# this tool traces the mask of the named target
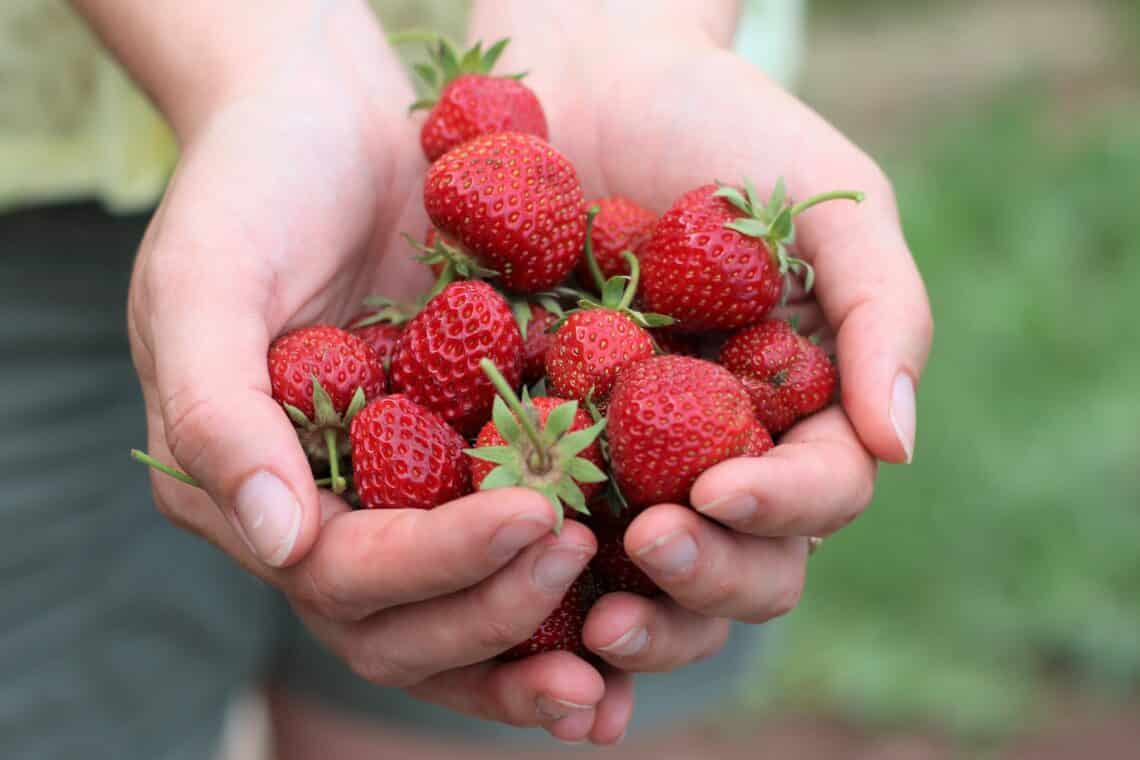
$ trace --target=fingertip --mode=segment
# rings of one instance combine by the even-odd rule
[[[602,746],[612,746],[620,744],[626,736],[635,706],[634,679],[632,674],[611,668],[606,674],[606,695],[597,707],[595,719],[589,737],[594,744]]]

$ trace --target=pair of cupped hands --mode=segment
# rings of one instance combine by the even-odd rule
[[[541,726],[559,739],[607,744],[621,739],[634,708],[632,673],[674,670],[718,652],[733,620],[759,623],[789,612],[802,595],[810,536],[828,536],[853,520],[871,499],[878,461],[908,463],[915,443],[915,387],[931,343],[932,323],[924,288],[901,232],[891,188],[877,166],[826,122],[725,48],[731,30],[700,24],[674,25],[642,6],[637,17],[576,18],[578,3],[546,16],[525,2],[511,18],[475,8],[471,39],[513,38],[499,69],[525,70],[547,113],[553,143],[573,161],[589,198],[620,193],[661,212],[682,192],[716,179],[735,182],[748,175],[764,191],[781,175],[798,198],[846,186],[866,192],[864,204],[826,204],[799,219],[799,251],[817,270],[816,291],[787,305],[805,332],[822,331],[834,344],[842,380],[842,402],[792,428],[765,458],[725,461],[698,478],[688,506],[661,504],[639,514],[624,537],[627,551],[667,594],[655,599],[613,593],[596,604],[585,625],[585,643],[607,664],[600,668],[562,651],[501,665],[493,656],[532,634],[590,559],[597,545],[588,529],[571,520],[554,536],[552,506],[537,493],[516,489],[477,493],[431,510],[354,510],[328,491],[318,491],[290,421],[271,397],[265,358],[270,340],[290,328],[311,323],[343,324],[368,293],[411,299],[428,287],[428,274],[399,235],[426,229],[420,185],[426,166],[418,142],[418,120],[406,116],[413,93],[379,26],[335,9],[280,51],[264,50],[244,72],[168,111],[183,146],[182,159],[140,250],[132,282],[128,315],[132,346],[146,401],[151,451],[199,479],[203,492],[158,475],[153,482],[157,503],[169,520],[207,539],[285,595],[313,633],[362,677],[472,716],[522,726]]]

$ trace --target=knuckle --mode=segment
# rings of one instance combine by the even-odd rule
[[[182,467],[193,474],[208,451],[208,443],[218,421],[214,418],[213,407],[209,401],[188,389],[174,391],[163,400],[162,411],[166,441],[172,455]]]
[[[475,639],[479,647],[484,651],[503,651],[524,641],[532,634],[537,626],[532,624],[528,621],[523,621],[500,615],[492,614],[481,620],[475,634]]]
[[[735,574],[725,573],[705,589],[695,607],[699,613],[715,616],[718,611],[733,607],[739,596],[740,589]]]
[[[416,685],[423,680],[423,675],[405,666],[389,655],[376,652],[370,647],[358,646],[345,658],[352,672],[358,677],[372,684],[392,688],[408,688]]]
[[[350,623],[363,620],[369,613],[358,604],[350,601],[338,585],[329,581],[326,576],[315,566],[303,571],[293,594],[296,600],[322,617],[333,621]]]

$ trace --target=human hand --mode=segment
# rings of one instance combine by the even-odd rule
[[[715,652],[727,637],[728,619],[761,622],[786,613],[796,605],[803,590],[809,536],[826,536],[852,521],[869,504],[878,460],[908,463],[914,452],[916,386],[932,340],[932,320],[923,285],[904,240],[889,183],[875,163],[812,111],[727,50],[736,4],[676,0],[656,4],[586,3],[536,3],[525,0],[485,0],[475,6],[472,38],[512,37],[502,67],[531,69],[527,81],[546,108],[553,143],[576,165],[589,197],[622,194],[660,212],[682,193],[716,179],[737,182],[749,176],[762,191],[783,175],[792,194],[801,199],[841,187],[863,190],[868,198],[862,206],[832,202],[798,218],[798,254],[815,265],[816,283],[811,299],[799,298],[789,309],[834,340],[842,383],[842,406],[828,408],[791,429],[765,458],[726,461],[701,475],[690,493],[694,508],[660,504],[640,514],[626,532],[625,549],[669,596],[655,601],[617,593],[600,600],[586,623],[585,643],[610,663],[627,670],[669,670]]]
[[[132,279],[128,313],[132,349],[146,401],[150,450],[158,459],[174,462],[202,484],[201,492],[158,474],[153,485],[159,509],[173,522],[211,541],[255,575],[281,590],[313,632],[361,676],[478,717],[519,725],[540,725],[559,738],[613,741],[623,732],[633,705],[627,676],[600,672],[578,658],[561,652],[504,665],[488,660],[532,634],[595,552],[594,539],[582,526],[570,526],[554,537],[552,507],[538,494],[517,490],[478,494],[430,510],[352,510],[335,495],[318,491],[291,423],[271,396],[265,356],[271,339],[292,327],[319,322],[342,324],[369,292],[407,299],[427,288],[427,274],[398,235],[425,229],[418,182],[425,169],[414,124],[404,114],[412,93],[364,4],[348,2],[299,19],[290,36],[257,50],[253,62],[231,61],[241,73],[219,79],[197,108],[171,112],[184,149],[181,161],[143,242]]]

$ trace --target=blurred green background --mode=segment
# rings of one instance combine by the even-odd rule
[[[937,324],[934,351],[920,387],[918,448],[912,467],[884,467],[874,502],[866,514],[812,558],[805,601],[779,630],[778,655],[765,662],[746,699],[767,708],[828,713],[877,726],[919,725],[977,740],[1025,729],[1047,718],[1061,693],[1099,702],[1135,698],[1140,679],[1140,328],[1136,312],[1140,283],[1140,65],[1136,3],[1035,0],[990,2],[813,0],[801,91],[811,103],[875,154],[895,181],[907,235],[927,283]]]

